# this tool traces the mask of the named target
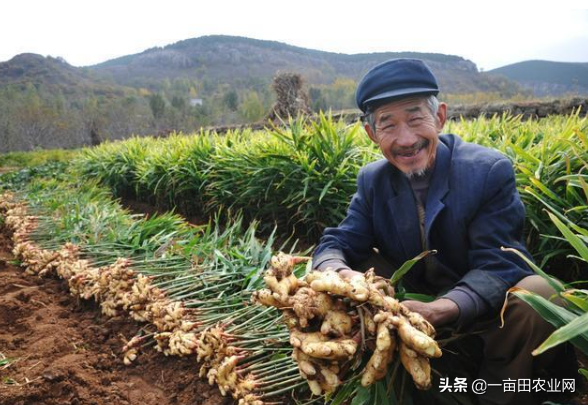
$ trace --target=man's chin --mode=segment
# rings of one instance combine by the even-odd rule
[[[404,175],[410,179],[416,177],[423,176],[434,164],[434,158],[429,160],[426,164],[421,163],[419,166],[415,165],[412,167],[402,167],[396,166],[400,171],[404,173]]]
[[[423,176],[426,172],[427,168],[425,166],[424,168],[414,169],[407,171],[403,171],[403,172],[407,178],[411,179],[414,177],[418,177]]]

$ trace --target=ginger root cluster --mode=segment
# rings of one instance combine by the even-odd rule
[[[294,349],[292,357],[297,364],[301,375],[306,379],[312,392],[316,395],[334,392],[341,383],[341,379],[349,369],[360,362],[364,353],[372,353],[362,372],[361,384],[366,387],[383,378],[394,359],[398,355],[404,367],[412,377],[417,389],[428,389],[431,385],[431,371],[429,359],[439,357],[442,353],[435,339],[435,329],[420,314],[412,312],[393,297],[393,290],[370,270],[364,275],[346,279],[334,271],[313,271],[299,279],[293,273],[295,264],[306,259],[281,253],[273,257],[264,278],[267,288],[255,292],[252,298],[255,302],[280,309],[290,333],[290,342]]]

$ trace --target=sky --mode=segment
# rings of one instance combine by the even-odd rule
[[[276,0],[187,0],[103,0],[99,1],[63,0],[14,0],[4,2],[0,9],[0,61],[5,61],[20,53],[29,52],[63,58],[75,66],[86,66],[186,39],[209,35],[223,34],[278,41],[301,47],[348,54],[373,52],[404,51],[431,52],[457,55],[473,61],[480,69],[487,70],[524,60],[535,59],[577,62],[588,62],[588,10],[577,8],[586,1],[557,1],[558,7],[541,8],[538,1],[510,1],[474,2],[479,6],[474,9],[471,2],[429,3],[415,0],[412,7],[401,6],[393,0],[341,1],[300,0],[287,2]]]

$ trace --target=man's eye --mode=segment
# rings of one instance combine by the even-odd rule
[[[414,124],[418,124],[422,122],[423,121],[423,117],[415,117],[411,119],[410,122]]]

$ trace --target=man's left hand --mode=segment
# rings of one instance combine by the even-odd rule
[[[403,301],[402,304],[406,306],[411,311],[420,313],[421,315],[435,327],[441,326],[449,323],[457,319],[460,313],[459,308],[455,302],[446,298],[441,298],[428,303],[412,300]]]

